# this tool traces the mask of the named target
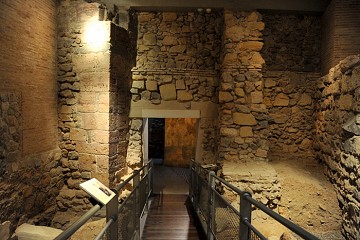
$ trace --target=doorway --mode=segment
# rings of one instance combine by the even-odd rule
[[[191,159],[195,158],[196,142],[196,119],[192,118],[148,118],[148,159],[152,159],[156,165],[163,165],[171,167],[189,167]]]
[[[154,160],[154,193],[181,194],[188,194],[189,174],[189,168],[191,159],[195,158],[197,125],[197,119],[193,118],[149,118],[147,126],[148,126],[147,132],[148,136],[147,142],[148,148],[148,159]]]
[[[157,165],[163,165],[164,161],[164,152],[165,130],[165,119],[163,118],[149,118],[148,121],[148,158],[153,160],[154,164]]]

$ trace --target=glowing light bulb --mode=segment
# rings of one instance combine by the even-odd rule
[[[85,27],[85,43],[87,43],[89,48],[90,48],[94,51],[98,51],[104,48],[105,45],[108,40],[109,33],[108,32],[107,22],[103,21],[98,21],[94,20],[87,23]]]

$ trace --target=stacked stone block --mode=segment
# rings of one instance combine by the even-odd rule
[[[135,167],[140,167],[143,162],[143,150],[142,152],[143,146],[143,137],[142,133],[143,127],[143,119],[133,118],[130,121],[129,139],[129,143],[128,147],[126,160],[127,164],[128,169],[127,172],[131,172],[131,170],[137,168]]]
[[[269,71],[283,71],[306,72],[320,72],[321,38],[321,16],[311,15],[279,14],[263,13],[263,19],[265,26],[263,33],[264,45],[261,51],[261,53],[265,60],[264,70]]]
[[[57,199],[59,211],[53,221],[54,227],[64,227],[80,212],[87,210],[91,205],[86,193],[79,188],[79,184],[94,177],[109,186],[109,161],[116,159],[119,138],[117,114],[119,110],[112,108],[111,104],[116,105],[116,77],[114,77],[115,83],[110,81],[110,35],[111,23],[106,21],[98,22],[99,10],[99,4],[95,3],[91,4],[81,1],[62,1],[59,6],[58,23],[58,65],[59,103],[58,107],[59,121],[60,147],[62,151],[61,165],[63,168],[64,184]],[[92,39],[87,38],[90,25],[95,23],[103,32],[105,40],[102,46],[95,48],[90,47]]]
[[[218,65],[218,57],[220,53],[221,29],[222,19],[219,17],[221,13],[216,12],[208,14],[204,13],[192,12],[178,13],[174,12],[154,13],[143,12],[138,14],[138,30],[137,67],[141,69],[161,69],[165,68],[170,69],[186,69],[209,70],[214,70]]]
[[[196,12],[182,13],[169,12],[159,13],[149,13],[145,12],[138,15],[138,31],[136,68],[133,69],[133,82],[131,91],[133,101],[144,100],[148,100],[155,104],[161,104],[162,100],[167,101],[176,100],[180,102],[203,101],[217,101],[215,98],[218,84],[216,72],[218,65],[220,51],[221,33],[220,31],[222,20],[218,13],[202,14]]]
[[[170,101],[175,100],[181,103],[192,102],[192,101],[199,102],[199,101],[203,102],[208,101],[217,102],[216,94],[218,83],[217,77],[212,71],[178,70],[173,71],[168,69],[160,69],[157,71],[150,71],[152,70],[141,71],[133,70],[133,81],[131,91],[133,101],[145,100],[157,105],[162,103],[160,101]]]
[[[267,111],[266,106],[263,102],[264,96],[263,89],[263,77],[261,72],[264,61],[260,53],[260,51],[263,45],[261,32],[264,28],[264,24],[261,19],[261,15],[257,12],[237,12],[225,11],[224,15],[225,25],[222,47],[223,59],[222,59],[219,95],[219,103],[220,111],[219,113],[220,135],[219,158],[220,162],[243,162],[255,160],[267,160],[268,144],[267,140],[268,130]]]
[[[264,103],[268,109],[269,137],[269,159],[284,158],[284,153],[301,156],[312,159],[314,155],[312,144],[314,132],[314,109],[315,103],[314,99],[316,80],[320,77],[319,73],[320,69],[320,49],[321,49],[319,32],[321,28],[321,16],[309,15],[279,14],[264,12],[263,19],[265,26],[263,33],[264,46],[260,51],[265,60],[265,64],[263,68],[264,82]]]
[[[219,135],[218,124],[218,120],[213,118],[202,118],[201,120],[200,118],[200,123],[199,136],[202,136],[201,143],[202,147],[201,158],[201,162],[205,164],[213,163],[217,163],[218,159],[218,143]]]
[[[273,71],[269,72],[264,72],[264,102],[269,112],[268,120],[269,122],[269,154],[271,157],[278,156],[289,153],[293,155],[299,155],[307,157],[313,157],[314,153],[312,144],[314,132],[314,111],[315,105],[314,96],[314,92],[316,81],[320,75],[317,73],[312,73],[280,71]]]
[[[58,39],[59,126],[60,140],[60,147],[62,151],[61,163],[63,170],[65,184],[57,198],[57,205],[60,210],[52,222],[55,227],[64,227],[74,219],[79,212],[86,210],[91,206],[86,193],[79,188],[79,184],[91,178],[96,178],[103,183],[111,187],[120,182],[122,176],[126,174],[126,154],[128,142],[129,112],[131,67],[132,59],[130,52],[130,38],[127,31],[107,21],[99,21],[99,11],[104,11],[101,5],[96,3],[88,3],[80,1],[64,1],[60,3],[58,19],[59,24]],[[95,26],[96,32],[90,32],[90,28]]]
[[[354,55],[346,58],[333,68],[331,68],[328,74],[320,78],[318,82],[318,98],[316,128],[316,137],[315,148],[317,152],[317,157],[326,164],[327,168],[326,173],[330,178],[336,189],[340,206],[343,212],[343,220],[342,231],[347,239],[360,239],[360,232],[358,226],[360,226],[360,163],[359,158],[360,152],[359,145],[360,133],[359,122],[360,74],[360,55]]]
[[[194,102],[201,103],[218,103],[218,74],[221,42],[222,16],[220,12],[207,13],[189,12],[164,12],[160,13],[140,12],[138,16],[138,29],[137,48],[136,67],[132,69],[132,80],[131,93],[133,102],[148,103],[154,105],[151,109],[164,109],[163,105],[170,106],[181,106],[185,109],[191,109]],[[128,165],[133,165],[134,160],[136,164],[142,156],[142,142],[138,139],[141,134],[140,130],[131,126],[130,139],[128,153]],[[215,162],[214,153],[217,140],[213,139],[203,139],[203,149],[199,149],[204,154],[200,157],[205,162]],[[217,137],[216,130],[216,119],[208,119],[212,127],[205,127],[200,132],[213,137]],[[136,127],[141,119],[133,119]]]
[[[109,140],[110,144],[114,146],[114,151],[109,153],[109,182],[110,186],[119,183],[121,178],[126,172],[126,159],[128,143],[129,123],[129,117],[131,94],[130,95],[131,79],[131,69],[133,60],[133,56],[130,52],[130,37],[128,31],[113,24],[111,26],[111,37],[110,76],[109,108],[110,125]]]
[[[6,166],[11,162],[17,160],[21,155],[21,141],[22,137],[21,134],[22,130],[21,121],[21,98],[19,94],[6,92],[0,92],[0,139],[2,140],[0,143],[0,180],[4,177],[8,169],[11,169],[11,166]],[[8,162],[8,163],[5,162],[5,158]]]

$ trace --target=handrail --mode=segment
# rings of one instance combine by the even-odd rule
[[[72,235],[83,225],[97,212],[101,209],[101,208],[100,204],[97,204],[94,206],[88,211],[83,215],[75,222],[68,228],[56,237],[54,240],[62,240],[67,239]]]
[[[96,237],[95,240],[100,240],[106,233],[106,232],[110,227],[113,223],[114,221],[115,220],[111,218],[106,224],[104,227]]]
[[[255,206],[260,209],[274,219],[301,237],[305,239],[318,239],[318,238],[309,232],[308,232],[299,226],[295,224],[289,220],[278,214],[272,210],[261,203],[257,201],[250,196],[245,196],[244,198],[248,201]]]
[[[189,193],[191,202],[200,220],[204,230],[207,234],[209,240],[218,239],[214,227],[214,221],[216,209],[216,205],[219,204],[224,203],[227,209],[235,216],[239,219],[239,226],[237,226],[240,240],[257,239],[263,240],[266,239],[259,230],[254,227],[251,223],[251,218],[252,206],[254,206],[261,210],[299,236],[307,240],[318,240],[319,238],[287,219],[267,207],[253,198],[249,192],[243,191],[232,185],[225,180],[216,175],[214,172],[203,168],[193,160],[190,168],[191,172],[190,190]],[[240,198],[240,211],[234,208],[216,189],[215,184],[217,180],[217,185],[222,184],[236,193]],[[205,170],[207,173],[208,179],[201,175],[200,172]],[[204,203],[208,202],[207,209],[204,213]],[[200,199],[207,195],[208,200]],[[207,189],[209,189],[207,193],[202,193]],[[207,187],[204,186],[205,183]]]
[[[135,198],[139,198],[139,184],[141,184],[145,178],[148,178],[148,185],[146,189],[146,199],[145,204],[147,204],[152,192],[152,170],[153,162],[149,160],[146,164],[139,169],[134,171],[134,173],[124,181],[113,189],[111,189],[116,195],[104,206],[99,203],[96,204],[69,227],[55,238],[54,240],[65,240],[70,237],[103,207],[106,207],[106,217],[107,221],[105,225],[96,237],[95,240],[100,240],[108,231],[109,235],[109,239],[113,240],[118,239],[118,215],[125,207],[128,202],[128,198],[125,199],[119,207],[118,198],[118,194],[132,179],[134,183],[132,192],[130,194],[135,194]],[[136,211],[136,217],[140,217],[139,210]],[[137,226],[134,233],[141,227]],[[139,174],[143,171],[146,173],[142,175]],[[140,181],[140,176],[142,178]],[[139,225],[140,220],[138,221]]]

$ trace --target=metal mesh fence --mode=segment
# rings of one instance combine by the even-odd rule
[[[198,206],[206,223],[209,221],[209,207],[208,209],[209,202],[208,204],[209,196],[209,191],[208,182],[203,179],[200,177],[199,176],[198,183],[198,195],[197,193],[198,199]]]
[[[216,193],[214,193],[214,228],[213,230],[217,239],[220,240],[232,240],[239,239],[240,219],[237,212],[230,208],[228,203],[219,195]]]
[[[139,188],[139,205],[140,213],[142,212],[147,201],[147,197],[148,193],[147,191],[148,187],[147,188],[148,182],[148,178],[146,177],[140,181]]]
[[[249,236],[250,235],[249,239],[252,240],[261,240],[263,239],[256,234],[256,233],[251,230],[250,230],[249,234],[250,232]]]
[[[132,239],[132,237],[136,229],[136,195],[134,190],[128,197],[126,202],[124,202],[121,210],[118,215],[118,239],[121,240],[128,240]]]

